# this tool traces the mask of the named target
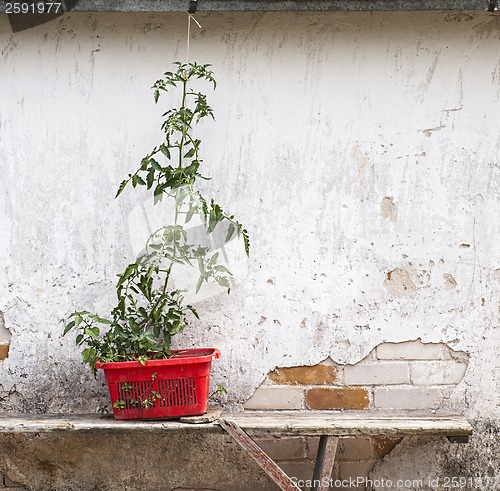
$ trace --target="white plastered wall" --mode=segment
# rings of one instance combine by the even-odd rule
[[[424,342],[443,342],[470,355],[469,370],[450,403],[475,418],[498,418],[499,404],[500,166],[499,162],[500,16],[488,14],[404,13],[198,14],[203,31],[193,26],[190,59],[213,65],[219,88],[210,98],[218,121],[202,125],[204,174],[214,178],[202,184],[205,192],[238,217],[249,231],[252,247],[249,261],[229,246],[235,276],[232,295],[206,293],[196,304],[203,318],[178,338],[177,344],[218,346],[224,355],[214,368],[213,380],[229,388],[231,404],[244,402],[273,367],[314,364],[329,357],[340,363],[356,363],[380,343],[420,339]],[[143,212],[154,222],[149,203],[141,192],[129,190],[114,201],[117,185],[160,140],[161,106],[154,106],[150,85],[176,60],[185,61],[186,16],[179,14],[73,14],[35,28],[12,35],[5,15],[0,17],[0,307],[12,336],[9,358],[2,362],[1,381],[6,409],[93,410],[103,399],[102,383],[95,385],[81,365],[71,339],[60,338],[64,317],[76,307],[105,312],[112,303],[115,276],[137,253],[148,231]]]

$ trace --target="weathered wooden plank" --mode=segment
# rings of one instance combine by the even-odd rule
[[[213,422],[219,419],[221,415],[221,411],[220,407],[216,406],[209,406],[208,410],[205,414],[197,416],[188,416],[180,418],[180,422],[183,423],[196,424],[209,423]]]
[[[258,444],[254,441],[239,427],[233,422],[220,419],[219,423],[244,450],[266,473],[277,485],[283,491],[300,491],[300,489],[274,461],[262,450]]]
[[[451,414],[395,412],[390,413],[357,411],[350,412],[282,411],[284,412],[248,412],[223,415],[223,418],[233,421],[251,435],[258,436],[271,434],[287,436],[292,435],[322,435],[349,436],[363,435],[368,436],[401,436],[416,435],[451,436],[467,436],[472,434],[472,428],[463,416]],[[39,415],[2,413],[0,417],[0,433],[68,431],[151,432],[187,431],[200,431],[221,432],[220,426],[215,422],[196,425],[189,425],[176,420],[150,421],[115,421],[112,416],[88,415],[44,414]]]
[[[339,438],[335,436],[322,435],[320,439],[315,464],[313,476],[313,485],[311,491],[327,491],[330,489],[330,485],[329,485],[336,454]]]
[[[206,432],[221,432],[220,427],[217,422],[197,425],[182,423],[178,420],[132,421],[122,421],[114,420],[112,416],[84,415],[42,414],[38,415],[28,414],[11,414],[5,413],[0,415],[0,433],[36,433],[59,432],[95,432],[93,431],[116,433],[147,432],[158,433],[177,431]]]
[[[463,416],[453,414],[397,412],[374,412],[354,411],[334,413],[330,412],[299,412],[290,411],[275,413],[254,412],[236,413],[229,418],[251,435],[262,435],[269,434],[286,436],[291,435],[323,435],[350,436],[362,435],[371,436],[399,436],[422,435],[445,436],[467,436],[472,434],[472,428]]]

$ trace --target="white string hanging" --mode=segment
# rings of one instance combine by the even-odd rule
[[[201,30],[202,26],[200,24],[196,19],[193,14],[188,12],[188,19],[187,34],[187,38],[186,59],[186,64],[190,63],[189,62],[190,48],[190,42],[191,22],[191,18]]]

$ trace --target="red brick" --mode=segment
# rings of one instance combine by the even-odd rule
[[[285,385],[324,385],[334,383],[337,379],[338,371],[337,367],[329,365],[317,365],[313,366],[305,366],[284,368],[280,366],[268,374],[269,379],[278,384]]]
[[[0,345],[0,360],[4,360],[4,359],[8,358],[9,353],[9,349],[10,345],[8,344],[3,344],[5,343],[1,344]]]
[[[309,409],[328,410],[328,409],[347,410],[359,410],[368,408],[370,402],[368,390],[360,387],[347,387],[343,388],[314,388],[307,391],[306,400],[306,404]]]

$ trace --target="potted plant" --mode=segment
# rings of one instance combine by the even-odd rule
[[[85,311],[75,311],[70,316],[63,334],[76,329],[76,344],[82,348],[82,358],[96,375],[97,369],[103,369],[107,378],[115,419],[150,419],[202,414],[207,410],[210,363],[221,355],[218,350],[210,348],[183,350],[171,350],[171,338],[188,325],[190,316],[198,317],[196,310],[184,301],[184,291],[172,285],[173,270],[180,267],[197,268],[199,275],[195,288],[196,294],[205,282],[215,282],[230,293],[230,272],[220,261],[219,253],[212,250],[208,241],[194,240],[185,225],[195,219],[208,237],[216,230],[223,232],[226,243],[235,236],[242,237],[246,255],[249,251],[249,239],[246,231],[234,217],[224,212],[217,203],[205,199],[196,186],[197,178],[204,178],[200,173],[200,140],[193,135],[194,126],[205,118],[213,118],[213,112],[204,94],[192,90],[190,85],[196,79],[216,85],[210,65],[175,63],[176,71],[168,72],[153,85],[156,104],[162,92],[180,91],[180,106],[165,111],[161,127],[166,139],[142,159],[140,167],[121,183],[116,196],[120,195],[130,183],[132,187],[143,186],[153,193],[155,205],[160,202],[168,206],[173,220],[151,234],[142,253],[118,275],[116,286],[117,303],[108,317]]]

